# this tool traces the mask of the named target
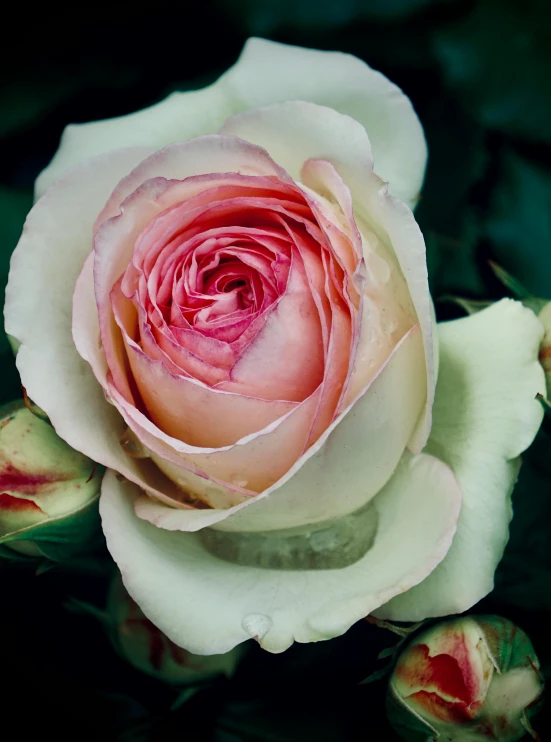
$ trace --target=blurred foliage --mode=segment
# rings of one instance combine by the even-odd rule
[[[292,27],[308,30],[313,28],[328,32],[337,27],[346,27],[353,23],[369,20],[390,21],[406,18],[433,4],[440,2],[444,3],[450,0],[372,0],[368,3],[364,0],[341,0],[337,2],[329,0],[265,0],[261,3],[251,0],[241,0],[237,4],[231,0],[220,0],[219,6],[230,12],[236,13],[243,27],[249,35],[269,36],[283,27]]]
[[[500,165],[499,179],[492,194],[491,203],[487,221],[487,234],[494,247],[494,253],[499,263],[507,266],[510,273],[521,278],[527,288],[535,294],[545,297],[551,297],[551,170],[507,147],[503,150]]]
[[[460,95],[482,125],[512,135],[551,143],[551,121],[548,108],[549,100],[545,93],[551,73],[549,6],[548,0],[481,0],[464,17],[434,30],[434,47],[436,56],[442,66],[447,84]]]
[[[285,42],[354,53],[391,78],[410,96],[424,126],[430,154],[425,186],[417,216],[426,238],[431,287],[440,320],[451,318],[510,293],[488,264],[493,259],[536,295],[551,298],[551,17],[549,0],[215,0],[174,6],[161,2],[144,14],[129,0],[93,10],[82,21],[59,5],[13,6],[0,50],[0,281],[3,292],[10,258],[31,202],[34,178],[52,157],[65,124],[124,114],[161,99],[170,89],[200,86],[228,67],[236,58],[247,35],[257,34]],[[25,737],[136,742],[144,740],[291,741],[339,742],[353,739],[396,740],[383,715],[384,679],[366,686],[358,683],[382,667],[377,654],[395,644],[396,636],[362,621],[343,637],[317,645],[296,645],[281,656],[270,656],[253,644],[233,680],[199,691],[171,712],[179,692],[130,668],[114,653],[97,621],[65,611],[67,599],[76,598],[103,607],[108,576],[102,567],[69,573],[54,569],[38,576],[27,566],[9,570],[0,562],[2,594],[0,661],[8,687],[3,692],[4,707],[25,720]],[[548,678],[551,674],[551,538],[551,448],[549,419],[526,456],[513,497],[515,514],[509,544],[497,574],[495,591],[476,609],[497,612],[514,620],[531,635]],[[19,393],[19,380],[9,348],[3,337],[0,342],[0,403]],[[438,299],[451,295],[467,300],[463,305]],[[549,711],[539,728],[551,728]],[[26,712],[30,698],[34,714]]]

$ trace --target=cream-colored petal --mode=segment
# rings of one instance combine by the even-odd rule
[[[354,209],[361,230],[362,220],[395,255],[406,282],[422,330],[425,347],[428,381],[428,389],[426,409],[409,445],[414,452],[419,452],[425,444],[430,431],[435,382],[432,308],[429,294],[425,244],[419,228],[408,206],[388,193],[388,188],[373,171],[373,159],[370,141],[364,128],[351,118],[326,107],[300,101],[295,101],[253,110],[234,116],[225,123],[220,132],[234,135],[264,147],[277,163],[298,181],[304,164],[308,160],[329,160],[352,194]]]
[[[510,496],[517,477],[520,455],[531,443],[540,425],[543,412],[535,396],[545,390],[544,374],[537,360],[543,328],[533,313],[519,303],[505,299],[472,316],[439,325],[440,367],[434,411],[433,429],[426,450],[446,462],[453,469],[463,492],[464,501],[455,538],[447,557],[428,578],[412,590],[397,597],[378,611],[377,615],[388,619],[413,621],[465,611],[492,590],[494,573],[508,539],[508,526],[512,513]]]
[[[377,532],[373,546],[360,561],[344,569],[312,571],[272,570],[241,566],[223,561],[209,554],[202,545],[198,534],[171,532],[158,528],[136,517],[131,504],[138,491],[130,484],[121,482],[109,471],[105,477],[100,507],[108,547],[121,571],[125,587],[150,620],[178,645],[198,654],[219,654],[252,637],[270,652],[282,652],[295,641],[308,642],[328,639],[343,633],[355,622],[394,595],[421,581],[445,555],[454,533],[461,495],[452,473],[444,464],[430,456],[406,454],[394,476],[375,500]]]
[[[218,82],[203,89],[186,93],[173,93],[159,103],[129,115],[95,122],[68,125],[63,132],[59,148],[51,162],[38,178],[35,185],[36,198],[41,197],[49,186],[68,169],[90,158],[122,147],[135,146],[147,147],[154,151],[174,142],[182,142],[197,136],[216,132],[226,117],[239,110]]]
[[[396,85],[353,55],[307,49],[254,38],[248,40],[237,63],[214,84],[201,90],[184,93],[175,93],[155,105],[133,114],[103,121],[67,126],[56,156],[37,181],[36,189],[38,197],[65,170],[89,157],[120,147],[140,145],[158,149],[170,143],[217,131],[227,117],[237,112],[277,102],[300,99],[329,106],[356,119],[366,128],[373,145],[377,173],[390,184],[391,193],[412,205],[417,201],[424,175],[427,152],[422,128],[409,100]]]
[[[73,290],[82,266],[92,249],[92,230],[94,221],[117,182],[150,152],[139,148],[120,150],[94,158],[68,172],[56,182],[30,212],[21,238],[13,254],[6,294],[5,317],[6,331],[21,343],[16,360],[22,382],[30,397],[47,413],[59,436],[75,449],[104,465],[113,468],[152,491],[170,492],[171,484],[150,462],[139,462],[129,457],[120,446],[119,440],[125,429],[123,419],[106,400],[102,389],[89,366],[79,355],[73,341],[71,323]],[[97,334],[91,340],[97,345],[99,338]]]
[[[256,497],[247,500],[227,510],[173,510],[149,499],[141,501],[137,514],[168,530],[194,530],[213,525],[222,530],[245,531],[278,529],[322,521],[354,512],[374,497],[387,482],[396,468],[423,407],[426,391],[426,380],[421,333],[417,327],[411,330],[400,343],[386,365],[359,399],[337,418],[320,438],[279,481]],[[261,456],[263,451],[261,436],[251,436],[242,443],[250,446],[251,458]],[[246,457],[246,450],[236,452],[237,457]],[[289,415],[289,419],[301,411],[300,407]],[[215,460],[220,454],[214,453],[207,455]],[[228,457],[226,466],[232,463],[232,458]],[[193,457],[197,465],[200,457]],[[151,447],[156,442],[150,439]]]

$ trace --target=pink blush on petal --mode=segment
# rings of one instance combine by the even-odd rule
[[[204,460],[200,470],[223,483],[227,472],[229,488],[239,479],[249,479],[258,492],[286,473],[333,421],[353,364],[361,312],[359,293],[362,258],[358,251],[356,228],[350,224],[345,184],[339,184],[339,195],[348,212],[338,218],[339,205],[319,204],[275,166],[270,175],[246,175],[228,172],[193,176],[180,181],[156,177],[137,183],[135,192],[125,192],[135,176],[129,177],[114,194],[104,215],[115,213],[117,192],[126,195],[119,214],[107,219],[98,230],[95,263],[96,291],[103,348],[113,386],[113,401],[147,450],[174,464],[184,456]],[[265,460],[268,439],[278,445]],[[284,447],[286,428],[294,432]],[[170,440],[174,441],[175,455],[169,455]]]

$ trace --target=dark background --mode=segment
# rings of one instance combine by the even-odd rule
[[[171,4],[160,1],[146,5],[116,2],[109,6],[12,3],[9,20],[4,16],[0,54],[0,288],[5,286],[10,256],[31,203],[33,180],[53,155],[65,124],[126,114],[161,99],[173,89],[192,89],[210,82],[235,61],[248,35],[258,35],[289,43],[351,52],[386,74],[410,96],[424,126],[429,144],[429,169],[417,216],[426,237],[431,287],[440,320],[458,316],[462,311],[447,296],[492,300],[509,294],[487,262],[494,259],[537,295],[551,299],[551,17],[549,0],[209,0]],[[72,595],[102,607],[108,578],[105,570],[93,576],[54,569],[37,577],[33,568],[0,565],[0,707],[3,723],[16,727],[18,739],[138,740],[294,741],[393,740],[383,709],[385,681],[363,686],[357,683],[385,663],[375,660],[378,652],[397,637],[362,621],[343,637],[320,645],[296,646],[281,656],[271,656],[252,645],[235,678],[198,693],[177,712],[168,712],[176,691],[133,670],[114,654],[98,622],[64,609]],[[475,611],[495,611],[514,620],[531,635],[546,673],[551,673],[551,448],[545,428],[527,454],[514,498],[515,516],[510,544],[498,573],[496,591]],[[19,382],[8,344],[0,338],[0,403],[20,395]],[[544,740],[551,716],[544,712],[538,724]]]

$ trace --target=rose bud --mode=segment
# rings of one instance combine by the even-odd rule
[[[545,329],[545,334],[541,345],[539,358],[545,372],[547,387],[547,395],[548,399],[551,398],[551,302],[548,302],[539,314],[539,318]]]
[[[402,739],[414,741],[448,740],[452,742],[498,740],[502,742],[517,742],[528,732],[534,739],[538,739],[529,722],[543,691],[543,678],[539,671],[539,662],[528,636],[510,621],[497,616],[470,616],[439,623],[416,637],[400,656],[390,681],[387,702],[388,717]]]
[[[139,607],[126,590],[118,574],[111,585],[108,602],[107,611],[111,621],[111,638],[114,646],[118,653],[133,666],[139,670],[171,684],[195,684],[210,680],[219,675],[231,676],[236,668],[241,652],[239,647],[225,654],[205,656],[192,654],[176,645],[145,616]]]
[[[71,556],[90,544],[91,538],[97,533],[98,519],[97,504],[103,469],[85,456],[75,451],[59,438],[52,427],[34,414],[22,402],[18,401],[0,408],[0,555],[16,559],[15,552],[29,556],[43,556],[58,561]]]

